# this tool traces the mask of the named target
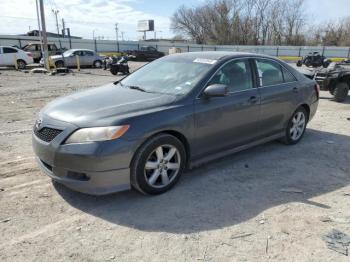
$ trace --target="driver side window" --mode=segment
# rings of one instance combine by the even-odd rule
[[[253,83],[251,69],[250,65],[248,60],[244,59],[245,60],[236,60],[229,62],[222,67],[213,77],[210,81],[208,85],[219,84],[223,84],[227,86],[229,92],[235,92],[247,90],[253,88]]]

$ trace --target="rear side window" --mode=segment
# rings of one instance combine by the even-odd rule
[[[257,59],[256,62],[259,76],[260,80],[260,86],[268,86],[281,84],[284,82],[283,75],[281,70],[281,66],[276,62],[268,60],[261,59]]]
[[[4,47],[3,49],[3,53],[16,53],[19,51],[17,50],[12,48]]]
[[[287,83],[296,81],[296,79],[288,70],[283,67],[282,68],[283,73],[284,81],[285,82]]]
[[[90,51],[85,51],[85,55],[88,56],[94,56],[94,53]]]
[[[223,84],[227,86],[229,92],[234,92],[241,91],[253,88],[253,83],[252,79],[251,68],[248,60],[244,59],[245,60],[236,60],[229,62],[222,67],[213,77],[210,81],[208,85],[217,84]]]

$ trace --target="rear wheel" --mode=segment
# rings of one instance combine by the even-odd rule
[[[341,82],[336,85],[336,86],[333,93],[335,101],[339,102],[343,102],[347,97],[349,92],[349,86],[348,84],[344,82]]]
[[[17,60],[17,63],[18,69],[22,70],[26,68],[26,62],[23,60]]]
[[[110,71],[113,75],[117,75],[118,74],[118,70],[117,67],[113,66],[111,66]]]
[[[60,68],[64,67],[64,62],[62,61],[56,61],[55,64],[56,68]]]
[[[166,134],[160,134],[147,141],[138,151],[135,156],[131,166],[131,183],[133,187],[142,193],[147,194],[160,194],[165,192],[174,186],[180,177],[184,169],[186,160],[186,153],[183,145],[176,137]]]
[[[96,60],[95,62],[94,60],[93,66],[96,68],[101,68],[102,66],[102,61],[98,60]]]
[[[286,144],[292,145],[298,143],[302,138],[305,132],[307,123],[308,121],[308,115],[306,111],[303,107],[301,107],[295,111],[293,115],[290,119],[287,126],[285,133],[285,136],[282,141]]]

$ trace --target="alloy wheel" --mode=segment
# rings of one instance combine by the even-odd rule
[[[175,179],[179,172],[181,164],[181,159],[180,154],[177,148],[171,145],[161,145],[156,148],[149,156],[145,164],[144,170],[144,174],[147,182],[151,187],[158,188],[162,188],[167,186]]]
[[[302,135],[304,131],[306,124],[306,118],[304,113],[300,111],[299,110],[294,116],[292,120],[292,125],[290,129],[290,136],[293,141],[297,141]]]

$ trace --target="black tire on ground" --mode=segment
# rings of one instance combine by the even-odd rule
[[[347,98],[349,91],[349,86],[348,84],[344,82],[341,82],[336,85],[336,86],[333,93],[335,101],[339,102],[343,102]]]
[[[58,61],[56,61],[55,64],[56,68],[60,68],[64,67],[64,62],[60,60]]]
[[[131,164],[131,184],[135,189],[144,194],[159,194],[163,193],[167,191],[174,186],[179,179],[185,168],[186,164],[186,152],[184,146],[180,140],[173,136],[168,134],[160,134],[151,138],[142,145],[137,151],[134,156],[133,160]],[[147,181],[145,173],[145,166],[149,156],[160,146],[164,145],[169,145],[174,147],[178,150],[180,157],[180,165],[179,169],[177,173],[171,182],[166,186],[159,188],[151,186]]]
[[[296,65],[298,66],[296,67],[301,67],[303,63],[302,62],[301,60],[298,60]]]
[[[294,112],[292,116],[289,120],[285,131],[285,136],[281,139],[279,140],[283,143],[287,145],[292,145],[296,144],[301,140],[304,135],[306,128],[308,122],[309,116],[307,112],[304,107],[301,106]],[[299,138],[295,140],[292,139],[291,131],[290,131],[293,125],[293,119],[299,112],[305,115],[305,125],[303,130]]]
[[[305,65],[305,66],[309,67],[313,65],[312,64],[310,60],[311,59],[306,59],[304,63]]]
[[[100,60],[96,60],[95,62],[94,60],[93,67],[97,68],[101,68],[102,66],[102,61]]]
[[[26,62],[23,60],[19,59],[18,61],[17,59],[17,63],[18,69],[22,70],[26,68]]]
[[[118,73],[118,72],[117,68],[112,66],[110,69],[110,71],[113,75],[117,75]]]

